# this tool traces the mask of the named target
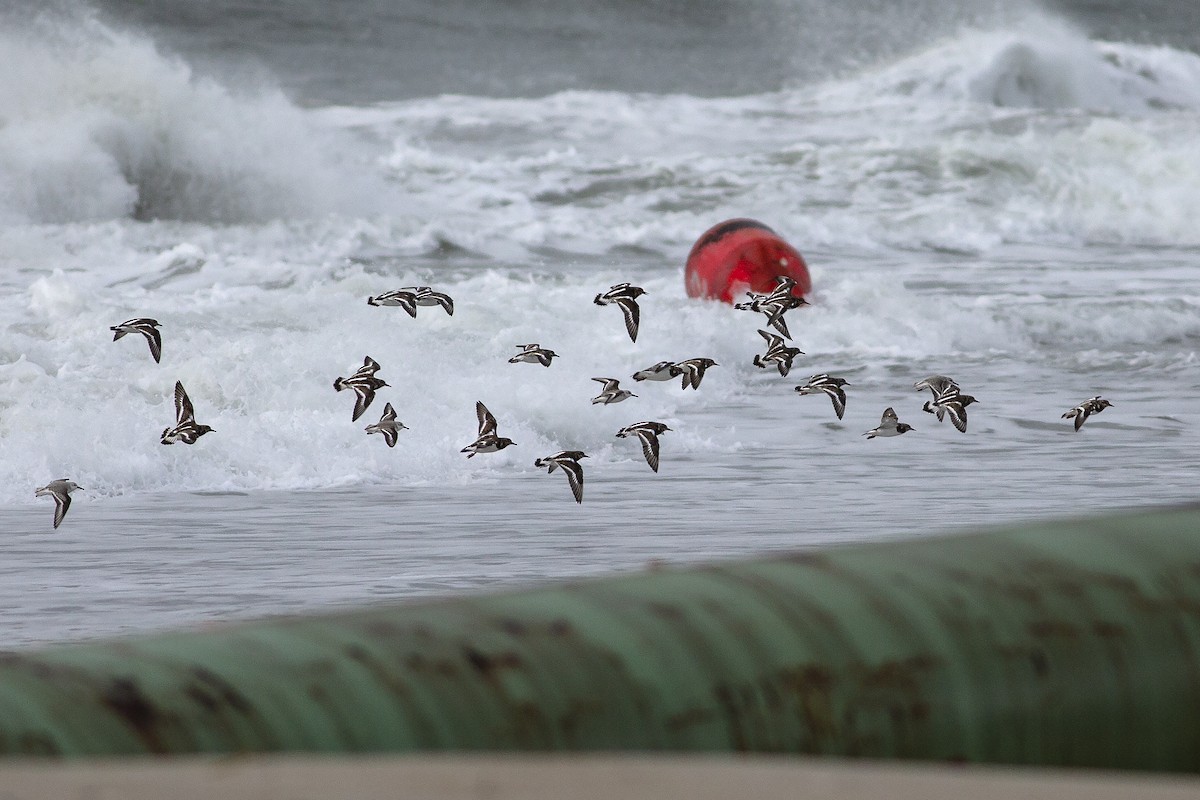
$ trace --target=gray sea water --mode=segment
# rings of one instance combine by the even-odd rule
[[[369,603],[534,585],[566,578],[1195,500],[1200,341],[1200,59],[1190,5],[1167,3],[1021,5],[841,4],[778,1],[545,3],[159,3],[1,7],[0,158],[0,642],[22,646]],[[692,242],[713,223],[736,215],[761,219],[803,251],[815,280],[811,306],[788,316],[800,357],[788,378],[753,367],[763,318],[685,296],[681,268]],[[643,383],[625,404],[592,406],[596,375],[623,378],[658,360],[715,357],[699,390]],[[931,373],[952,374],[976,398],[966,435],[924,413],[913,382]],[[186,384],[201,420],[217,429],[192,447],[159,445],[176,379]],[[365,297],[416,282],[453,294],[456,314],[367,307]],[[370,354],[391,386],[352,424],[350,399],[330,387]],[[617,311],[592,305],[594,294],[626,279],[647,287],[639,341],[629,342]],[[533,468],[533,459],[562,448],[587,450],[584,503],[575,505],[563,478]],[[468,460],[458,451],[475,436],[474,401],[484,400],[516,447]],[[658,475],[615,430],[645,418],[668,423]],[[141,340],[113,342],[107,326],[143,314],[163,322],[163,363],[155,365]],[[844,421],[823,397],[798,397],[792,388],[819,371],[851,381]],[[32,490],[57,476],[83,484],[61,528],[51,530],[52,503]],[[409,427],[394,450],[363,431],[387,401]],[[1115,404],[1076,432],[1060,414],[1097,393]],[[916,429],[900,438],[865,440],[888,405]],[[561,353],[551,368],[506,363],[529,340]]]

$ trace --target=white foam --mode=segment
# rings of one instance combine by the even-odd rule
[[[259,85],[237,91],[195,73],[179,58],[163,55],[147,38],[110,28],[83,12],[67,13],[60,9],[29,20],[6,18],[0,34],[0,59],[6,66],[0,77],[0,221],[50,223],[112,219],[130,216],[226,222],[323,213],[336,209],[363,208],[354,198],[370,181],[346,151],[348,140],[333,139],[275,89]]]

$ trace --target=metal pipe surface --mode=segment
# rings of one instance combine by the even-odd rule
[[[735,751],[1199,772],[1200,763],[1200,510],[1189,508],[1024,525],[975,534],[847,546],[699,568],[658,571],[524,591],[69,646],[0,655],[0,754],[71,756],[261,752],[549,751]]]

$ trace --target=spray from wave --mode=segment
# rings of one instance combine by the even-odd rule
[[[185,62],[160,52],[150,40],[108,26],[86,10],[59,5],[35,14],[0,10],[0,143],[0,222],[65,223],[127,218],[232,223],[356,210],[369,178],[359,164],[347,163],[347,142],[320,128],[276,89],[260,85],[236,90],[195,73]]]

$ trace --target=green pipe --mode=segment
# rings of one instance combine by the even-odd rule
[[[848,546],[693,569],[666,570],[527,591],[135,638],[0,655],[0,753],[77,756],[285,751],[576,750],[744,751],[1200,772],[1200,509],[1190,508],[1013,527],[979,534]]]

